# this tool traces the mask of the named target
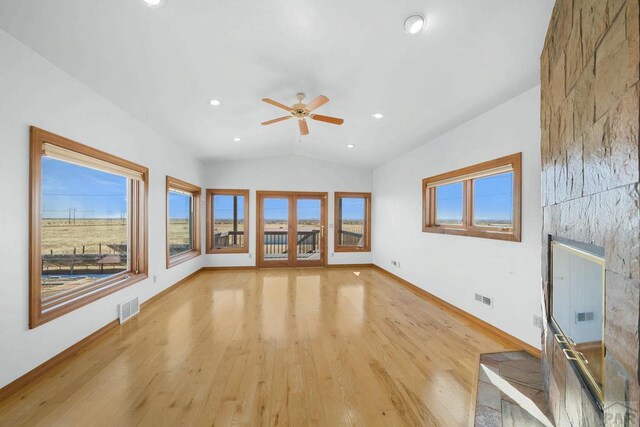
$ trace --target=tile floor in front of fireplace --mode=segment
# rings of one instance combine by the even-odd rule
[[[501,426],[553,426],[552,420],[543,389],[540,359],[520,350],[516,352],[486,353],[480,355],[475,421],[475,425],[484,427]]]

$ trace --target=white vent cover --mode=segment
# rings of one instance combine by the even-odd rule
[[[120,324],[124,323],[139,313],[140,309],[138,297],[132,299],[119,305],[119,320]]]
[[[492,299],[492,298],[476,293],[475,296],[475,300],[484,304],[492,307],[493,302]]]

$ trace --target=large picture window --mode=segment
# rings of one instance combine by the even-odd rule
[[[167,222],[166,226],[167,234],[166,263],[169,268],[195,257],[201,255],[200,238],[200,187],[188,183],[172,177],[167,176],[166,181]]]
[[[371,220],[371,193],[335,192],[335,221],[334,248],[335,252],[351,252],[362,251],[366,252],[371,250],[371,228],[370,224]]]
[[[511,155],[429,178],[423,179],[423,231],[427,232],[462,235],[516,241],[521,241],[521,153]]]
[[[30,194],[30,328],[35,327],[147,277],[147,189],[148,169],[130,162],[37,128],[31,127]]]
[[[207,253],[248,253],[248,236],[249,230],[247,217],[249,213],[249,190],[207,189]]]

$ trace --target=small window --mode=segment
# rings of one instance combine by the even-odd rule
[[[336,252],[340,252],[371,251],[370,223],[371,215],[371,193],[357,193],[335,192],[335,223],[334,248]]]
[[[207,189],[207,253],[248,253],[248,236],[249,230],[247,218],[249,210],[249,190],[231,190]]]
[[[200,241],[200,197],[201,191],[199,187],[177,179],[167,176],[166,180],[167,192],[167,269],[201,254]]]
[[[460,182],[459,182],[457,183],[448,184],[436,187],[436,212],[435,223],[438,225],[463,225],[464,185]]]
[[[33,328],[147,277],[147,208],[146,191],[148,172],[146,168],[48,132],[31,127],[31,154],[30,177],[31,184],[30,277],[30,327]]]
[[[474,179],[472,184],[473,192],[473,224],[476,226],[490,227],[500,229],[509,229],[513,227],[513,186],[514,176],[513,171],[511,171]]]
[[[521,189],[521,153],[513,155],[432,177],[423,179],[423,231],[426,232],[461,235],[516,241],[521,241],[520,219],[521,215],[520,193]]]

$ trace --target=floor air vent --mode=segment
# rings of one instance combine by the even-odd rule
[[[119,305],[119,320],[120,324],[124,323],[139,313],[140,309],[138,297],[136,297],[128,301]]]

